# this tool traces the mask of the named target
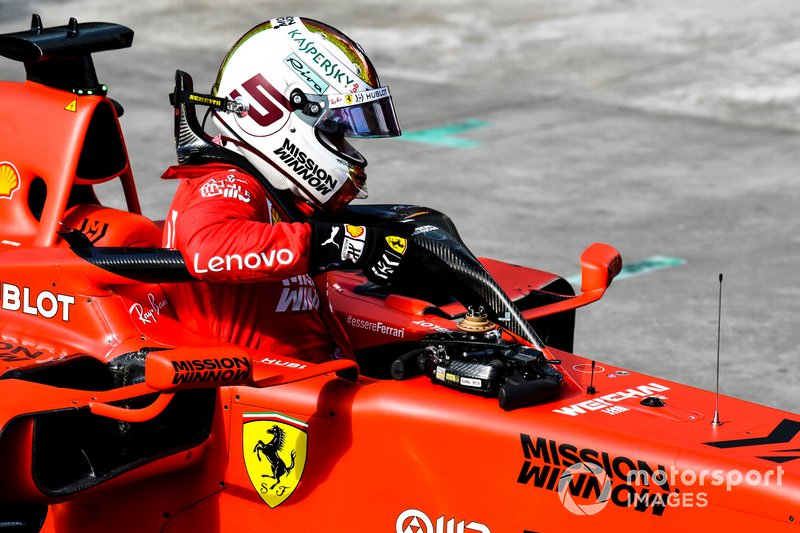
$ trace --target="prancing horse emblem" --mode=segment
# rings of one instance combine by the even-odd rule
[[[275,479],[275,483],[270,486],[270,489],[274,489],[280,482],[281,477],[288,475],[295,468],[296,450],[292,450],[291,455],[291,463],[288,467],[284,461],[278,454],[284,447],[286,438],[285,433],[279,426],[273,425],[266,433],[273,435],[272,440],[266,444],[260,439],[253,450],[258,460],[261,461],[261,453],[271,463],[272,475],[264,474],[260,477],[265,477]]]
[[[279,506],[292,495],[300,482],[305,469],[308,447],[307,422],[279,413],[243,413],[242,452],[246,470],[253,487],[264,502],[272,508]]]

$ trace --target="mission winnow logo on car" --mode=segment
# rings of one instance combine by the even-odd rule
[[[567,509],[577,514],[596,514],[609,503],[619,507],[632,508],[640,512],[650,511],[654,516],[662,516],[668,505],[668,499],[673,490],[669,484],[665,465],[652,465],[646,461],[619,455],[615,456],[606,451],[582,447],[542,437],[533,437],[527,434],[519,434],[524,459],[516,483],[556,492]],[[573,498],[589,503],[579,504]]]
[[[220,358],[210,358],[176,361],[172,361],[172,365],[175,372],[172,382],[173,385],[199,383],[221,383],[246,379],[250,374],[252,366],[248,359],[236,357],[222,357]]]

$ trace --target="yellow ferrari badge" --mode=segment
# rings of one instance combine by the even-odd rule
[[[404,254],[407,248],[407,240],[404,238],[396,236],[387,236],[386,241],[390,248],[402,256]]]
[[[283,503],[294,491],[302,478],[307,454],[307,423],[276,413],[246,413],[244,417],[243,432],[243,450],[245,465],[252,484],[263,500],[271,509]]]

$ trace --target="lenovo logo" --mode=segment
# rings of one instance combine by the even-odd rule
[[[294,260],[294,255],[292,251],[288,249],[281,249],[257,253],[254,252],[243,255],[233,254],[222,256],[212,256],[206,261],[201,261],[200,254],[195,253],[193,260],[194,272],[200,274],[210,272],[218,272],[238,270],[256,270],[264,268],[270,268],[276,265],[290,265]]]

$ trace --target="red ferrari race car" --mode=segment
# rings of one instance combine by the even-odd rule
[[[425,207],[386,205],[351,207],[348,219],[404,221],[415,226],[413,241],[431,257],[413,284],[379,287],[354,272],[329,273],[317,280],[352,343],[357,359],[315,364],[226,345],[188,330],[175,317],[164,284],[193,282],[179,252],[161,248],[161,223],[142,216],[118,118],[122,108],[108,97],[94,70],[90,54],[130,46],[134,32],[113,23],[87,23],[45,28],[34,15],[32,29],[0,36],[0,55],[25,64],[27,82],[0,82],[0,474],[0,531],[242,531],[448,533],[566,532],[584,527],[596,531],[800,531],[800,416],[697,389],[571,354],[575,310],[600,298],[622,266],[616,249],[594,243],[583,252],[581,294],[555,274],[472,256],[447,216]],[[178,158],[181,163],[221,161],[259,175],[247,162],[216,149],[196,123],[195,105],[215,103],[193,91],[189,75],[178,71],[174,99]],[[128,210],[101,205],[93,187],[112,180],[121,182]],[[293,219],[289,204],[275,206],[282,218]],[[715,422],[716,401],[725,417]]]

